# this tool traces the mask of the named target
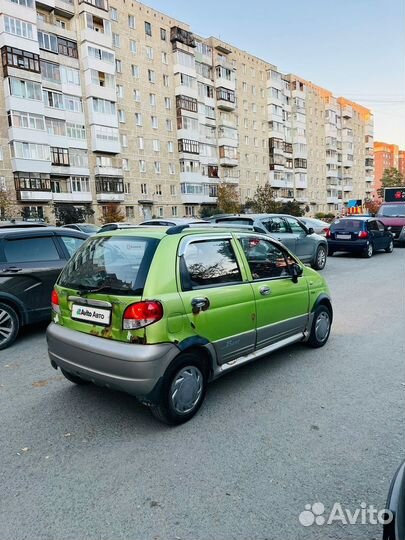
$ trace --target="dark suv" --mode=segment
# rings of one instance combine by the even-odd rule
[[[35,227],[33,228],[0,228],[0,349],[4,349],[13,343],[17,336],[21,326],[49,319],[51,312],[50,297],[55,282],[60,272],[68,260],[88,236],[78,231],[53,227]]]

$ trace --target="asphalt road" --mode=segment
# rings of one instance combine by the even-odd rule
[[[334,299],[335,319],[332,336],[326,347],[317,351],[296,345],[228,375],[210,386],[204,407],[190,423],[178,428],[169,428],[156,422],[133,398],[94,387],[75,387],[49,366],[43,328],[27,330],[13,347],[0,353],[0,536],[1,540],[48,539],[220,540],[372,539],[381,537],[381,527],[367,524],[347,525],[341,524],[302,526],[297,518],[308,503],[323,502],[327,515],[336,501],[354,512],[362,502],[383,509],[391,478],[404,455],[405,372],[404,367],[404,283],[405,249],[397,248],[393,254],[376,254],[371,260],[339,255],[329,259],[325,273]]]

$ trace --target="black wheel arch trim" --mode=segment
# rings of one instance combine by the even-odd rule
[[[15,309],[20,320],[20,325],[26,325],[28,320],[28,315],[23,303],[15,297],[7,293],[0,292],[0,303],[4,303]]]
[[[315,312],[317,308],[321,305],[325,305],[329,308],[331,315],[331,323],[333,319],[333,311],[332,304],[330,296],[324,293],[321,293],[317,298],[312,307],[311,312]]]

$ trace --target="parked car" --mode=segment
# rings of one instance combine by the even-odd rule
[[[391,253],[394,248],[394,237],[389,227],[387,227],[378,219],[367,216],[355,216],[336,219],[331,225],[327,233],[329,256],[339,251],[360,253],[364,256],[370,258],[376,251],[384,249],[387,253]]]
[[[391,512],[393,519],[384,524],[383,533],[383,540],[405,540],[405,462],[403,462],[397,471],[391,483],[386,505],[386,509]]]
[[[153,219],[147,220],[141,223],[140,222],[140,226],[160,226],[167,227],[184,225],[189,224],[200,224],[209,223],[208,221],[196,218],[171,218],[167,219],[161,218],[159,219]]]
[[[299,220],[304,223],[304,224],[308,229],[311,228],[313,229],[315,233],[324,236],[326,235],[326,231],[330,228],[330,224],[326,222],[319,219],[306,217],[300,217]]]
[[[332,307],[327,285],[323,277],[304,265],[280,243],[266,236],[251,232],[238,232],[225,229],[182,227],[177,226],[166,230],[151,228],[126,229],[97,235],[89,239],[78,251],[64,269],[52,293],[53,321],[47,329],[48,350],[52,366],[60,369],[66,378],[76,384],[94,383],[133,394],[143,403],[149,406],[156,417],[169,424],[179,424],[188,420],[197,412],[204,398],[208,382],[237,367],[292,343],[303,342],[312,347],[322,347],[328,341],[332,320]]]
[[[383,202],[377,213],[376,217],[387,227],[391,227],[391,231],[394,235],[394,242],[405,245],[405,201],[400,202]]]
[[[75,224],[71,224],[63,225],[62,228],[66,228],[76,230],[84,233],[88,235],[92,235],[97,233],[100,229],[100,226],[94,225],[96,224],[86,223],[73,223]]]
[[[313,228],[308,228],[294,216],[277,214],[242,214],[222,217],[213,216],[210,221],[216,223],[231,223],[237,225],[252,225],[257,232],[262,232],[267,234],[283,243],[287,248],[300,258],[303,262],[308,263],[316,270],[321,270],[325,267],[327,259],[327,243],[325,238],[315,234]]]
[[[79,246],[83,243],[87,236],[81,232],[53,227],[37,227],[33,228],[10,228],[0,229],[0,349],[4,349],[12,344],[17,337],[19,330],[22,326],[39,322],[50,318],[51,312],[49,298],[56,280],[66,262]]]

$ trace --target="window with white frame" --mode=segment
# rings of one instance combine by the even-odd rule
[[[133,91],[133,97],[136,102],[140,102],[141,100],[141,95],[140,91],[141,90],[135,89]]]
[[[144,160],[139,160],[139,172],[144,173],[146,172],[146,161]]]
[[[120,35],[116,33],[113,32],[112,35],[112,42],[114,47],[119,48],[120,46]]]
[[[165,97],[164,100],[165,108],[168,110],[170,110],[172,105],[171,98],[169,97]]]
[[[111,20],[117,22],[118,20],[118,10],[115,8],[111,7],[110,10],[110,16]]]
[[[21,111],[17,111],[13,110],[8,112],[8,120],[9,126],[28,129],[38,130],[45,131],[45,124],[44,117],[41,115]]]
[[[161,163],[159,161],[155,161],[154,164],[154,169],[156,174],[160,174],[161,172]]]
[[[150,93],[149,95],[149,99],[151,107],[156,107],[156,94]]]
[[[135,115],[135,122],[136,126],[142,126],[143,124],[142,113],[138,112],[136,112]]]
[[[144,150],[144,138],[142,137],[138,137],[138,146],[139,150]]]
[[[137,78],[137,80],[140,76],[140,70],[138,65],[131,64],[131,73],[133,78]]]
[[[154,56],[154,52],[152,47],[150,46],[146,46],[145,48],[146,56],[148,60],[153,60]]]
[[[117,97],[119,98],[123,98],[124,96],[124,89],[123,85],[116,84],[116,89]]]
[[[5,32],[14,35],[26,38],[31,40],[35,39],[34,34],[34,28],[32,24],[16,18],[4,14],[4,28]]]
[[[155,187],[155,194],[159,196],[163,195],[162,194],[162,186],[161,184],[157,184]]]
[[[159,152],[161,148],[160,141],[159,139],[154,139],[152,142],[153,149],[155,152]]]
[[[135,40],[131,39],[130,42],[130,52],[133,54],[137,54],[137,42]]]
[[[153,129],[158,129],[158,117],[153,115],[151,117],[151,125]]]
[[[128,15],[128,25],[130,29],[134,29],[136,28],[135,17],[132,15]]]
[[[154,70],[148,69],[148,81],[151,83],[155,83],[156,79],[156,75]]]

